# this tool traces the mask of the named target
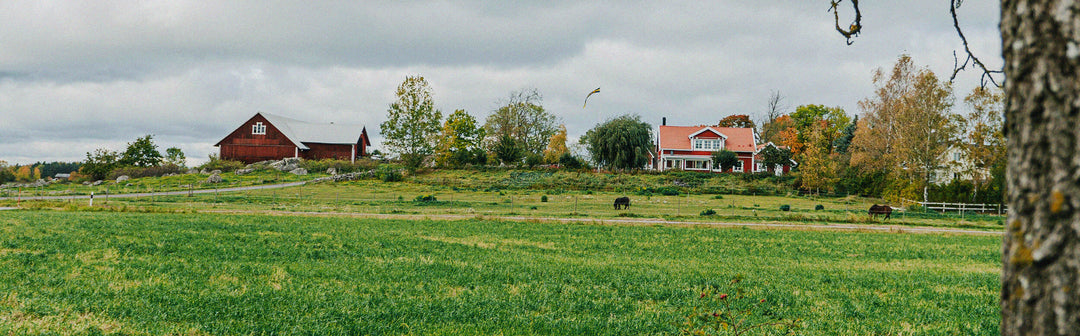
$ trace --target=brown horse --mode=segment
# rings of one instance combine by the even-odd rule
[[[884,219],[889,219],[891,215],[892,209],[889,205],[881,205],[873,204],[868,211],[868,214],[874,217],[877,215],[883,214],[885,215]]]

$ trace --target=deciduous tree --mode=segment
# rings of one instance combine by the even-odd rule
[[[721,171],[727,171],[731,169],[739,163],[738,157],[736,153],[726,149],[724,149],[719,151],[713,152],[711,156],[715,167],[720,168]]]
[[[512,92],[505,103],[488,116],[485,123],[485,128],[490,141],[493,145],[505,135],[518,142],[518,147],[526,154],[534,154],[541,155],[547,145],[550,138],[556,131],[556,117],[546,111],[542,105],[542,97],[535,89]]]
[[[897,186],[893,191],[892,197],[905,197],[916,198],[917,189],[921,188],[925,199],[927,185],[931,183],[934,172],[941,168],[946,161],[943,155],[956,139],[960,118],[950,113],[953,99],[950,84],[940,81],[930,69],[917,69],[909,56],[900,56],[888,80],[880,68],[875,73],[874,82],[878,87],[874,96],[859,102],[864,115],[857,127],[851,147],[851,165],[859,168],[863,174],[872,174],[877,171],[884,171]]]
[[[567,131],[565,125],[560,125],[558,130],[550,139],[547,147],[544,152],[544,162],[551,164],[558,163],[559,159],[563,154],[569,152],[566,144],[567,138]]]
[[[1005,146],[1006,142],[1002,128],[1002,94],[997,88],[991,88],[977,87],[964,99],[970,110],[965,121],[966,131],[965,140],[961,146],[967,159],[971,161],[966,173],[972,177],[975,192],[985,187],[992,178],[992,173],[995,166],[1005,165]]]
[[[808,141],[808,145],[800,160],[799,179],[803,188],[820,192],[821,190],[832,191],[833,187],[837,180],[838,170],[839,169],[836,158],[840,155],[829,151],[831,144],[827,139],[826,133],[829,132],[828,122],[820,119],[810,133]]]
[[[933,175],[947,163],[947,159],[944,155],[948,148],[955,145],[960,123],[960,117],[950,112],[953,102],[951,86],[947,83],[939,80],[933,72],[923,68],[916,77],[904,108],[900,110],[897,140],[899,161],[904,169],[900,170],[909,180],[918,181],[923,190],[923,197],[926,202],[926,188],[933,180]]]
[[[775,172],[775,168],[791,164],[792,152],[787,148],[780,148],[770,145],[771,146],[766,146],[758,153],[762,155],[762,163],[769,172]]]
[[[718,127],[748,128],[755,128],[754,122],[750,119],[748,115],[741,114],[739,115],[731,115],[726,117],[722,119],[718,122]]]
[[[783,97],[779,91],[774,91],[770,96],[767,105],[764,116],[759,124],[761,127],[761,138],[763,142],[770,142],[779,143],[779,131],[789,126],[787,125],[773,123],[786,113],[783,112],[787,109],[783,102]]]
[[[459,109],[449,115],[444,123],[439,137],[436,158],[436,164],[447,166],[459,166],[467,164],[484,164],[475,155],[480,149],[485,132],[483,128],[478,125],[476,119],[463,110]]]
[[[593,160],[597,165],[610,169],[617,169],[632,170],[644,168],[648,161],[652,144],[651,126],[641,120],[639,116],[624,115],[610,120],[589,130],[581,140],[588,148]]]
[[[117,152],[102,148],[98,148],[93,152],[87,152],[86,159],[82,164],[79,171],[81,174],[89,176],[95,180],[103,180],[116,166],[120,156]]]
[[[128,144],[125,151],[121,155],[118,164],[122,166],[149,167],[157,166],[162,162],[163,157],[157,148],[157,145],[153,142],[152,135],[148,135],[139,138]]]
[[[880,68],[874,71],[873,82],[877,87],[874,96],[858,102],[863,117],[859,120],[851,146],[851,165],[863,174],[871,174],[878,171],[894,174],[901,160],[897,146],[901,126],[898,117],[907,104],[916,73],[915,67],[909,56],[902,55],[888,75]]]
[[[179,167],[184,167],[186,163],[186,156],[180,148],[176,147],[171,147],[166,150],[165,162]]]
[[[442,118],[441,111],[435,109],[429,84],[421,75],[407,77],[399,86],[396,91],[397,100],[391,104],[387,112],[387,119],[380,126],[380,133],[385,137],[384,144],[387,150],[397,154],[409,166],[414,168],[422,164],[423,158],[433,153]]]
[[[832,142],[839,138],[844,127],[849,124],[850,119],[842,108],[811,104],[798,106],[795,112],[791,114],[792,124],[786,131],[790,132],[784,135],[782,144],[791,148],[797,160],[801,161],[798,157],[807,147],[816,146],[823,148],[827,153],[832,153]],[[815,140],[822,143],[816,144],[810,144],[811,133],[818,132]]]

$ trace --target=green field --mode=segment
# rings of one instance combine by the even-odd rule
[[[746,292],[735,307],[752,307],[750,322],[793,321],[800,325],[797,334],[888,335],[946,335],[997,334],[1001,237],[909,234],[700,228],[665,226],[618,226],[476,220],[446,221],[416,221],[287,216],[168,213],[23,211],[0,212],[0,335],[105,334],[247,335],[397,334],[498,334],[613,335],[677,333],[689,315],[721,308],[714,294]],[[156,207],[184,207],[176,202],[154,200]],[[203,199],[201,206],[236,206]],[[568,212],[565,201],[554,213]],[[729,280],[739,277],[745,280],[733,286]]]
[[[629,174],[623,175],[534,171],[499,171],[487,172],[448,170],[412,176],[402,182],[389,183],[374,179],[343,182],[312,183],[299,187],[171,196],[149,196],[133,198],[110,198],[98,193],[95,207],[150,212],[180,212],[234,210],[260,212],[273,211],[339,213],[443,215],[490,216],[519,216],[539,218],[586,218],[598,220],[620,218],[658,219],[688,222],[709,222],[811,224],[874,224],[969,229],[1002,232],[1003,216],[992,214],[953,213],[947,214],[918,211],[897,211],[890,220],[869,217],[865,212],[871,204],[883,204],[885,200],[856,197],[800,196],[767,179],[747,180],[731,175],[678,174]],[[139,192],[173,190],[185,184],[172,179],[194,180],[197,175],[134,179],[132,187],[112,186],[114,192]],[[63,199],[44,202],[32,202],[9,199],[0,201],[0,206],[16,206],[26,208],[51,208],[86,209],[87,200]],[[289,180],[271,178],[272,172],[242,176],[224,187],[243,186],[290,181],[300,178],[288,173]],[[613,198],[629,195],[633,204],[630,209],[617,210],[613,209]],[[63,192],[65,185],[53,185],[53,190],[39,193]],[[432,196],[436,201],[416,202],[417,197]],[[782,211],[781,206],[788,206],[790,211]]]

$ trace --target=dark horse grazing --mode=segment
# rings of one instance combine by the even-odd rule
[[[868,214],[875,217],[876,215],[883,214],[885,215],[884,219],[889,219],[892,211],[892,207],[885,205],[879,205],[875,204],[870,207]]]
[[[617,211],[618,210],[620,209],[620,205],[623,209],[627,209],[630,207],[631,203],[629,197],[625,197],[620,197],[615,199],[614,203],[614,207]]]

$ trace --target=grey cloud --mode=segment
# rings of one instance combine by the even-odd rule
[[[154,134],[161,148],[179,146],[192,158],[204,158],[223,134],[258,110],[311,121],[366,124],[378,147],[378,128],[397,85],[409,74],[423,74],[432,84],[437,107],[447,112],[463,108],[481,120],[512,90],[536,87],[544,97],[545,107],[564,120],[573,138],[601,120],[632,112],[655,124],[665,115],[671,123],[688,124],[711,123],[729,114],[760,114],[771,91],[781,90],[791,107],[804,104],[838,106],[857,114],[857,101],[872,94],[871,71],[890,67],[902,52],[946,78],[952,69],[952,51],[960,48],[945,4],[936,0],[901,2],[863,2],[864,32],[851,47],[835,32],[827,1],[733,2],[707,1],[651,2],[362,2],[210,1],[132,2],[0,2],[0,160],[34,160],[20,148],[49,148],[51,157],[81,158],[87,149],[128,142],[144,134]],[[970,43],[988,63],[1001,64],[994,3],[966,2],[960,11]],[[978,81],[977,73],[966,72],[956,81],[958,97]],[[582,110],[581,99],[598,85],[603,90]]]

